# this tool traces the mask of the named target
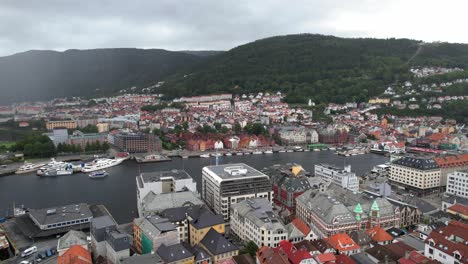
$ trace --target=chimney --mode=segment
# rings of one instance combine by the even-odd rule
[[[410,252],[409,251],[405,251],[405,259],[409,259]]]

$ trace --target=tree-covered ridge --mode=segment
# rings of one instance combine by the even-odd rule
[[[237,93],[263,91],[282,91],[288,94],[287,100],[291,102],[305,102],[309,97],[318,102],[339,101],[353,97],[357,100],[364,100],[370,96],[379,95],[383,90],[385,85],[393,82],[399,78],[410,77],[406,63],[419,47],[419,42],[406,39],[350,39],[319,35],[301,34],[268,38],[256,41],[233,49],[229,51],[210,58],[188,75],[179,75],[167,82],[162,91],[172,96],[203,94],[221,92],[232,92]]]

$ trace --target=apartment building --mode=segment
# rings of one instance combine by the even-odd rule
[[[264,198],[271,202],[273,195],[272,186],[268,176],[261,172],[243,163],[236,164],[230,164],[207,166],[202,169],[202,198],[205,202],[215,213],[224,215],[224,221],[229,221],[230,217],[230,206],[249,198]]]
[[[447,183],[447,187],[446,192],[448,193],[459,197],[468,198],[468,170],[463,170],[465,171],[456,171],[448,174]]]
[[[56,128],[60,128],[75,129],[77,128],[77,124],[75,120],[60,120],[56,121],[50,121],[46,122],[46,129],[48,130],[52,130]]]
[[[403,157],[393,162],[390,166],[390,171],[389,180],[395,184],[400,185],[419,194],[424,194],[436,189],[440,186],[440,178],[441,172],[439,167],[433,158]]]
[[[186,171],[182,170],[174,170],[169,171],[165,171],[142,173],[138,176],[136,178],[138,207],[140,216],[142,216],[141,205],[146,197],[151,194],[157,195],[171,193],[187,191],[197,193],[197,184],[193,179]]]
[[[455,221],[451,221],[446,227],[442,227],[432,231],[425,241],[424,255],[429,258],[444,263],[459,264],[468,263],[468,254],[467,256],[468,248],[468,225]]]
[[[255,199],[250,199],[231,205],[231,217],[230,221],[231,231],[234,232],[243,242],[254,241],[259,246],[277,247],[280,241],[288,239],[288,231],[285,226],[275,214],[272,207],[271,202],[263,198],[257,198]]]
[[[441,171],[440,182],[440,186],[445,186],[448,184],[447,180],[448,174],[452,173],[456,171],[468,170],[468,154],[462,154],[458,155],[452,155],[434,158],[435,161],[439,167]]]
[[[140,133],[122,133],[114,135],[113,141],[115,146],[122,151],[133,153],[140,153],[160,151],[162,148],[162,144],[160,138],[152,134]]]
[[[347,165],[342,169],[335,166],[330,165],[326,164],[319,164],[314,166],[315,177],[320,177],[326,182],[335,184],[345,189],[351,190],[351,191],[355,192],[359,191],[359,181],[355,173],[351,172],[351,165]]]
[[[133,245],[138,254],[148,254],[157,250],[163,243],[167,246],[174,245],[179,243],[179,237],[177,227],[166,218],[164,218],[157,216],[151,216],[147,217],[135,218],[133,222]]]

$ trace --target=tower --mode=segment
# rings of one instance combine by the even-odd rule
[[[379,220],[380,222],[380,210],[378,205],[377,200],[374,200],[374,201],[371,207],[369,215],[370,217],[370,222],[371,220],[370,226],[371,228],[375,226],[379,226],[380,225]]]
[[[363,212],[362,208],[359,202],[354,209],[354,213],[356,214],[355,217],[357,222],[358,220],[358,226],[357,224],[358,230],[361,229],[361,215]]]

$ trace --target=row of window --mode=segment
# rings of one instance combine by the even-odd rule
[[[89,219],[79,219],[81,220],[76,220],[70,221],[59,223],[47,225],[47,229],[53,228],[57,228],[59,227],[73,225],[78,224],[85,223],[89,222]]]

